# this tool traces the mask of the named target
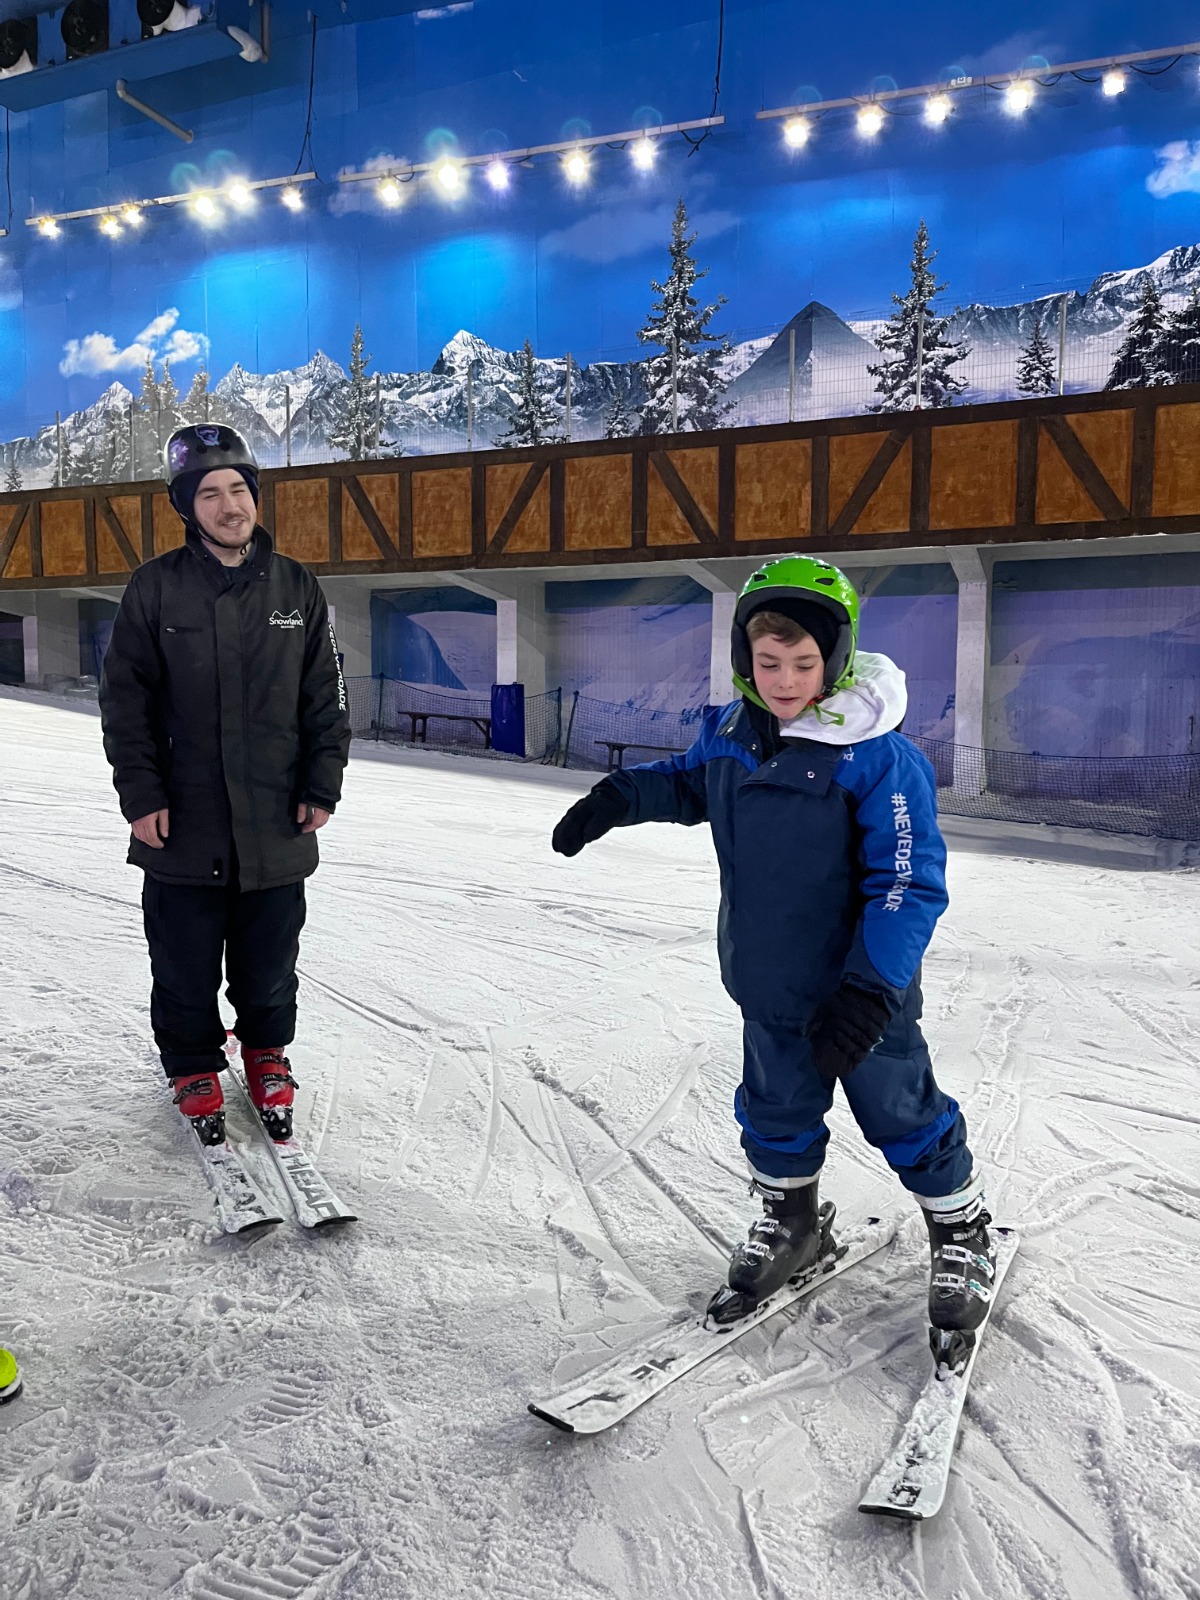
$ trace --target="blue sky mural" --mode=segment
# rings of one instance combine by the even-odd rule
[[[1100,274],[1143,267],[1173,248],[1200,243],[1200,86],[1193,57],[1157,77],[1136,78],[1118,100],[1071,79],[1044,91],[1023,120],[972,101],[941,131],[900,115],[868,146],[844,117],[823,120],[809,149],[787,153],[775,124],[755,120],[760,108],[902,84],[1185,42],[1197,31],[1194,10],[1175,0],[1147,9],[1130,4],[858,5],[850,28],[843,8],[727,2],[719,107],[728,121],[697,149],[672,139],[651,174],[634,173],[624,151],[600,151],[592,184],[575,193],[551,160],[517,170],[508,194],[495,196],[475,177],[463,199],[448,205],[418,182],[393,214],[381,208],[371,185],[337,185],[338,171],[388,159],[422,161],[446,149],[471,154],[708,115],[712,105],[718,34],[716,2],[611,0],[584,7],[481,0],[319,31],[310,148],[302,150],[310,50],[300,6],[276,6],[289,20],[267,65],[230,61],[136,86],[197,136],[187,148],[104,92],[7,117],[14,227],[0,249],[0,440],[13,440],[94,405],[113,382],[135,391],[147,357],[169,360],[183,389],[203,363],[216,383],[236,365],[255,375],[297,371],[320,349],[344,367],[355,322],[362,322],[375,371],[402,376],[427,370],[460,328],[501,353],[530,339],[539,357],[589,362],[634,360],[654,278],[663,275],[674,199],[685,196],[708,291],[728,299],[713,326],[739,344],[773,333],[814,298],[848,321],[886,312],[891,291],[903,288],[914,227],[926,218],[953,304],[1009,305],[1088,285]],[[109,242],[80,222],[49,242],[22,225],[25,216],[216,184],[235,172],[256,178],[288,174],[301,156],[321,174],[295,216],[272,200],[209,229],[182,210],[157,212],[138,233]],[[1186,293],[1192,267],[1166,286]]]

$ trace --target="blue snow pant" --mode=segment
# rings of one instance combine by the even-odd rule
[[[926,1044],[915,1021],[897,1019],[877,1049],[842,1081],[849,1106],[867,1142],[879,1149],[906,1189],[921,1197],[950,1195],[969,1183],[973,1166],[965,1122],[957,1103],[936,1085]],[[766,1178],[793,1179],[814,1176],[821,1168],[830,1133],[823,1120],[832,1103],[834,1085],[817,1072],[806,1035],[798,1029],[744,1021],[743,1082],[735,1096],[735,1115],[742,1129],[741,1144],[754,1171]]]

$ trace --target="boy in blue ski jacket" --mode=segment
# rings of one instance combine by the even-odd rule
[[[944,843],[937,827],[935,778],[925,757],[896,730],[907,706],[903,675],[888,658],[857,652],[858,597],[841,570],[805,556],[767,562],[746,584],[735,612],[731,653],[741,702],[708,711],[695,744],[680,756],[612,773],[566,813],[554,832],[554,849],[569,857],[613,827],[656,820],[711,825],[720,871],[719,949],[723,981],[745,1019],[743,1081],[734,1100],[741,1139],[764,1210],[731,1260],[728,1283],[709,1310],[729,1322],[824,1256],[833,1212],[818,1207],[817,1182],[829,1136],[824,1120],[839,1079],[864,1137],[879,1150],[925,1211],[932,1248],[930,1311],[936,1351],[955,1362],[986,1313],[994,1262],[982,1192],[959,1106],[937,1086],[921,1028],[920,963],[946,902]]]

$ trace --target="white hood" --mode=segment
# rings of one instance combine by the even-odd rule
[[[798,717],[779,725],[782,737],[804,738],[833,745],[849,745],[892,731],[902,720],[907,708],[907,692],[904,672],[886,656],[860,651],[856,653],[853,684],[834,693],[818,704],[808,706]]]

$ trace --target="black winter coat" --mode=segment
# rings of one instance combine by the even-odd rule
[[[104,664],[100,695],[104,741],[123,815],[131,822],[165,807],[169,812],[169,837],[160,851],[132,839],[128,860],[164,882],[219,886],[235,880],[244,892],[297,882],[312,873],[319,862],[316,834],[302,834],[295,819],[299,803],[309,802],[332,812],[339,799],[350,739],[346,694],[325,598],[315,578],[300,564],[275,552],[269,533],[258,527],[249,563],[225,569],[191,533],[185,545],[146,563],[132,575],[120,605]]]

